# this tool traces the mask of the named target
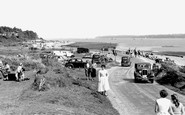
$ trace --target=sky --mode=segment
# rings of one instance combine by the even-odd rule
[[[184,0],[0,0],[0,26],[4,26],[21,28],[23,30],[32,30],[36,32],[38,36],[45,39],[64,38],[93,38],[97,36],[112,35],[137,35],[160,34],[164,34],[185,33],[185,6],[184,8],[185,2]]]

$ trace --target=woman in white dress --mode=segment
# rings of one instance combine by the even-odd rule
[[[171,101],[165,97],[169,96],[168,95],[167,91],[165,90],[161,90],[160,93],[161,98],[157,99],[155,105],[155,111],[156,115],[174,115],[171,108]]]
[[[174,114],[175,115],[185,115],[184,108],[183,104],[180,102],[179,102],[177,94],[172,94],[174,95],[171,95],[172,104],[171,107]]]
[[[105,70],[105,65],[102,65],[101,68],[101,70],[99,70],[98,75],[98,92],[99,92],[103,95],[107,95],[106,92],[107,91],[110,89],[108,79],[109,75],[106,69]]]

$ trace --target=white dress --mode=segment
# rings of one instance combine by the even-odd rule
[[[156,101],[158,105],[159,111],[157,114],[158,115],[170,115],[169,112],[169,110],[171,106],[171,101],[169,99],[163,98],[159,98],[161,99],[157,99]]]
[[[108,74],[107,70],[99,70],[98,77],[99,82],[98,83],[98,92],[106,91],[110,89],[109,82],[108,83],[108,78],[109,74]]]

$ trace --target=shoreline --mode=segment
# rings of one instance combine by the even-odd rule
[[[156,56],[159,58],[165,59],[167,57],[172,60],[174,60],[175,63],[179,66],[185,66],[185,52],[175,51],[177,52],[173,51],[154,51],[154,48],[157,48],[152,46],[151,47],[147,46],[142,46],[144,47],[139,46],[141,47],[137,47],[136,50],[140,50],[146,52],[151,52]],[[126,51],[130,48],[131,49],[136,49],[133,47],[129,47],[128,45],[124,44],[124,46],[121,42],[120,45],[118,42],[116,49],[116,50],[121,51]]]

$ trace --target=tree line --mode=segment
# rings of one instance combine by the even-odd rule
[[[29,30],[24,31],[19,28],[14,27],[14,28],[4,26],[0,26],[0,34],[1,42],[3,38],[6,39],[11,39],[15,41],[25,41],[29,40],[40,39],[37,34],[36,32]]]

